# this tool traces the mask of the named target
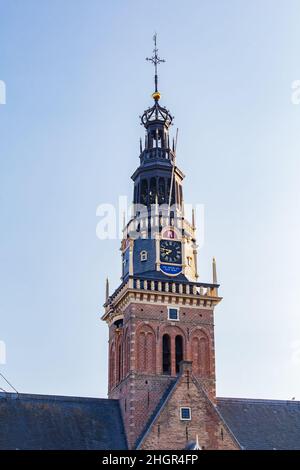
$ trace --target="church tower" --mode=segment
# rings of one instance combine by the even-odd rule
[[[109,373],[108,396],[119,400],[130,448],[165,449],[183,449],[189,441],[199,435],[199,443],[205,448],[234,448],[230,435],[226,441],[226,429],[216,412],[214,326],[214,308],[219,302],[215,260],[213,260],[213,281],[208,283],[199,280],[197,265],[197,250],[195,220],[187,221],[184,212],[183,173],[177,165],[176,152],[176,139],[171,142],[170,131],[173,120],[171,113],[159,103],[161,96],[158,90],[157,65],[164,60],[159,58],[155,35],[153,56],[149,59],[155,66],[155,86],[152,106],[141,115],[141,122],[145,130],[144,138],[140,142],[140,163],[132,176],[134,209],[130,219],[124,228],[121,246],[122,266],[122,282],[110,296],[107,285],[105,312],[102,318],[109,325]]]

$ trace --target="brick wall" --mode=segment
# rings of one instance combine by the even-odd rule
[[[125,426],[130,447],[133,447],[170,384],[176,377],[176,369],[175,346],[176,336],[181,336],[183,340],[183,359],[193,361],[193,372],[207,392],[211,400],[215,402],[215,368],[214,345],[213,310],[196,307],[180,307],[179,314],[179,321],[168,321],[168,311],[167,306],[154,303],[149,295],[149,303],[130,303],[123,312],[124,316],[122,328],[116,328],[114,324],[110,326],[109,347],[109,397],[120,399]],[[169,335],[171,346],[171,375],[164,375],[162,367],[162,339],[165,334]]]
[[[165,392],[175,378],[164,376],[152,376],[144,374],[131,374],[126,378],[110,393],[110,398],[115,398],[120,400],[120,404],[128,441],[129,447],[134,448],[137,440],[141,434],[145,429],[145,427]]]
[[[208,398],[192,375],[192,367],[191,364],[182,373],[176,384],[172,393],[168,400],[141,443],[140,448],[146,450],[156,449],[165,450],[169,450],[184,449],[189,441],[195,441],[197,435],[201,447],[210,450],[234,450],[239,448],[234,439],[216,411],[214,406]],[[180,407],[187,407],[191,408],[191,421],[184,421],[180,419]]]

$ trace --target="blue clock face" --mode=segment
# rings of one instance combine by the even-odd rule
[[[182,262],[182,248],[181,243],[180,241],[170,240],[161,240],[160,243],[160,261],[164,263],[179,264],[183,263]]]

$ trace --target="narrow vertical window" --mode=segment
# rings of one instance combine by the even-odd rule
[[[122,366],[123,362],[122,357],[122,346],[120,343],[118,353],[118,382],[120,382],[122,378]]]
[[[133,201],[135,205],[137,202],[137,186],[135,186],[134,189],[134,201]]]
[[[159,204],[163,204],[166,202],[165,191],[165,182],[164,178],[160,177],[159,179],[158,188],[158,202]]]
[[[115,384],[115,350],[113,344],[111,348],[110,361],[110,388],[113,388]]]
[[[148,201],[148,183],[146,179],[143,179],[141,185],[141,196],[140,203],[143,205],[147,205]]]
[[[176,368],[176,373],[179,373],[180,365],[180,363],[183,359],[183,340],[182,336],[178,335],[175,339],[175,350]]]
[[[157,188],[156,187],[156,180],[153,176],[153,178],[151,178],[150,183],[149,200],[149,202],[150,204],[154,204],[156,201]]]
[[[163,337],[163,373],[166,374],[170,374],[171,372],[171,353],[170,336],[166,334]]]
[[[138,367],[139,371],[144,372],[146,368],[146,336],[145,332],[141,331],[138,337]]]

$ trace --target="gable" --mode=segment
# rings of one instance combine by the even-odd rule
[[[152,449],[171,450],[184,449],[190,441],[195,439],[198,436],[200,446],[206,449],[238,449],[239,447],[234,437],[230,432],[215,407],[206,394],[201,385],[193,375],[189,368],[183,369],[170,391],[164,402],[146,431],[137,448],[148,450]],[[180,419],[180,407],[191,408],[191,420],[186,420]]]

